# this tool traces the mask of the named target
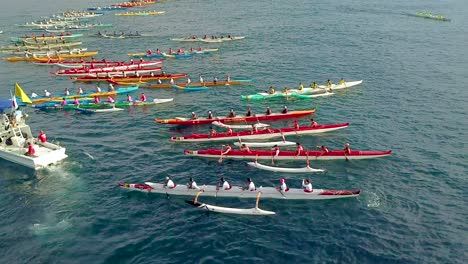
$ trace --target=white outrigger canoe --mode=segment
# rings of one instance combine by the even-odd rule
[[[289,92],[294,93],[305,95],[308,94],[320,94],[324,96],[328,93],[329,96],[332,91],[343,89],[345,89],[362,84],[363,80],[358,80],[360,81],[356,81],[344,82],[344,84],[332,84],[331,86],[323,85],[318,85],[318,88],[303,88],[302,90],[296,89],[290,89]]]
[[[279,167],[269,166],[262,164],[261,164],[256,161],[254,162],[248,162],[247,164],[250,166],[264,170],[275,172],[297,173],[312,173],[323,172],[326,170],[322,169],[318,169],[312,168],[308,165],[306,167],[300,168],[289,168]]]
[[[249,191],[237,186],[233,186],[227,190],[220,189],[218,186],[210,185],[199,186],[199,188],[204,191],[199,196],[208,197],[223,197],[246,198],[257,198],[258,193],[261,192],[262,198],[277,199],[302,200],[318,200],[335,199],[355,197],[360,195],[361,190],[337,190],[315,189],[311,192],[308,192],[303,189],[299,189],[291,188],[286,191],[282,191],[274,187],[259,187],[254,191]],[[197,189],[190,189],[184,185],[177,185],[173,188],[168,188],[164,186],[164,184],[150,182],[146,182],[143,184],[139,184],[119,183],[120,188],[148,193],[156,193],[169,195],[194,196],[201,191]]]
[[[75,108],[75,110],[84,113],[91,113],[89,114],[96,113],[106,113],[122,111],[125,109],[119,108],[111,107],[113,108],[96,109],[89,109],[79,108]]]

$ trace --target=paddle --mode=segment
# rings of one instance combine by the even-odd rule
[[[259,191],[256,198],[256,204],[255,209],[257,209],[258,211],[259,207],[259,202],[261,195],[261,191]]]

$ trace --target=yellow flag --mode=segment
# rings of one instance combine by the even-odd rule
[[[24,103],[28,103],[32,104],[32,101],[30,99],[22,89],[17,82],[16,84],[15,82],[15,96],[16,96],[20,97],[22,102]]]

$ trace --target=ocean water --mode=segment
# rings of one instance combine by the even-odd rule
[[[101,115],[81,115],[70,112],[38,112],[28,109],[29,123],[34,131],[45,130],[49,139],[66,146],[69,157],[63,164],[35,172],[0,159],[0,263],[322,263],[468,263],[467,147],[468,75],[466,2],[461,0],[445,1],[274,1],[179,0],[162,2],[143,9],[167,11],[163,16],[141,17],[117,17],[110,12],[94,20],[115,25],[107,31],[136,31],[153,34],[154,37],[138,39],[102,39],[89,36],[82,38],[88,50],[100,50],[99,58],[127,60],[127,53],[159,48],[218,47],[219,53],[187,59],[165,60],[165,72],[186,72],[195,80],[201,75],[208,79],[231,74],[233,78],[251,78],[253,83],[243,86],[219,87],[208,91],[187,93],[166,89],[143,90],[151,98],[174,98],[174,102],[157,106],[127,109],[123,112]],[[193,110],[203,116],[209,109],[222,116],[232,108],[242,114],[249,105],[256,112],[263,112],[268,105],[278,112],[284,104],[292,110],[318,108],[314,118],[320,123],[350,122],[350,128],[320,135],[296,138],[308,149],[323,144],[332,149],[341,148],[348,141],[353,149],[374,150],[393,149],[392,156],[376,160],[312,162],[312,167],[325,168],[328,172],[310,176],[315,188],[338,189],[362,189],[362,194],[357,198],[328,201],[299,201],[261,200],[261,208],[277,212],[273,217],[232,216],[199,211],[185,204],[184,198],[129,192],[118,188],[118,182],[160,182],[168,175],[181,185],[193,176],[199,184],[215,184],[220,177],[227,177],[233,185],[241,185],[250,176],[259,187],[277,185],[280,177],[287,177],[290,187],[299,187],[301,178],[308,176],[266,172],[248,167],[244,161],[223,161],[197,159],[184,156],[183,149],[220,148],[220,144],[175,144],[168,141],[170,136],[208,132],[208,127],[181,128],[155,124],[154,119],[189,115]],[[60,11],[110,3],[101,1],[26,1],[2,3],[0,18],[0,45],[7,45],[9,37],[31,33],[16,26]],[[94,89],[93,85],[79,84],[49,75],[54,68],[1,61],[0,66],[0,97],[5,99],[18,81],[26,92],[47,90],[58,93],[68,88]],[[279,88],[339,79],[364,80],[363,84],[330,97],[305,100],[241,101],[240,96],[265,90],[272,85]],[[194,35],[244,35],[246,40],[217,44],[188,44],[169,41],[173,37]],[[203,198],[211,204],[242,208],[254,207],[254,200]],[[444,22],[408,16],[418,10],[444,14],[453,21]],[[291,122],[275,122],[274,127],[290,126]],[[291,162],[280,164],[292,167],[305,165]]]

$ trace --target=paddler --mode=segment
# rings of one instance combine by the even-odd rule
[[[158,47],[156,50],[156,54],[158,54],[158,56],[161,52]]]
[[[46,133],[42,130],[40,130],[40,132],[38,136],[38,140],[43,143],[44,143],[48,140],[47,139]]]
[[[31,98],[35,98],[39,96],[34,92],[31,93]]]
[[[171,178],[170,177],[166,177],[165,180],[164,187],[170,188],[171,189],[175,187],[175,185]]]
[[[30,143],[32,142],[28,142],[28,151],[24,154],[27,156],[34,156],[35,154],[35,150],[32,144]]]
[[[312,117],[311,121],[311,125],[309,126],[314,127],[318,126],[318,124]]]
[[[95,104],[99,104],[100,102],[100,100],[98,96],[95,96],[94,98],[94,102]]]
[[[345,83],[345,81],[342,77],[339,82],[340,85],[344,85]]]
[[[327,147],[323,145],[319,146],[316,146],[316,147],[321,149],[324,153],[329,153],[329,151]]]
[[[68,88],[66,88],[65,91],[65,95],[68,96],[70,95],[70,92]]]
[[[127,100],[126,98],[127,102],[132,102],[133,101],[132,97],[128,94],[127,95]]]
[[[297,130],[299,129],[299,127],[298,120],[294,120],[294,123],[293,128]]]
[[[252,134],[256,134],[258,131],[257,126],[254,124],[252,124]]]
[[[326,84],[329,89],[332,85],[333,84],[330,79],[328,79]]]
[[[218,79],[218,77],[213,77],[213,82],[216,86]]]
[[[147,98],[145,94],[143,93],[141,93],[140,100],[140,101],[145,102],[147,101]]]
[[[351,153],[350,144],[348,143],[346,143],[344,147],[344,152],[345,156],[350,155]]]
[[[227,130],[227,135],[232,135],[233,131],[231,127],[228,127]]]
[[[204,80],[202,76],[200,75],[199,79],[200,83],[202,83],[203,85],[204,81]]]
[[[188,76],[187,78],[187,82],[185,83],[190,84],[191,82],[191,80]]]
[[[245,116],[248,117],[253,116],[253,114],[250,106],[249,105],[247,112]]]
[[[288,113],[288,109],[287,106],[284,106],[282,112],[282,114],[284,114]]]
[[[107,99],[108,103],[115,103],[115,101],[111,96],[107,96]]]
[[[173,49],[171,48],[169,48],[169,55],[172,55],[173,51]]]
[[[170,78],[170,84],[173,85],[175,84],[174,80],[172,79],[174,78]]]
[[[289,88],[288,87],[284,87],[282,91],[283,93],[287,94],[289,92]]]
[[[286,179],[282,178],[280,180],[280,185],[279,190],[283,192],[286,191],[290,190],[289,189],[287,186],[285,182],[285,180]]]
[[[231,77],[230,74],[227,74],[226,77],[226,82],[230,82],[231,81]]]
[[[77,98],[78,97],[75,97],[73,103],[75,105],[79,105],[80,104]]]
[[[191,115],[191,120],[197,120],[198,118],[197,114],[194,112],[191,113],[192,117]]]
[[[208,115],[207,119],[213,119],[213,115],[211,111],[208,111]]]
[[[255,185],[251,179],[252,178],[247,178],[247,187],[242,188],[245,190],[251,191],[255,191],[256,189]]]
[[[51,94],[48,90],[44,90],[45,96],[46,97],[50,97],[51,95]]]
[[[83,91],[82,87],[79,87],[78,90],[78,94],[83,95],[84,92]]]
[[[303,187],[305,192],[313,192],[313,188],[311,183],[309,179],[303,179],[302,182],[302,187]]]
[[[153,53],[151,49],[148,49],[146,53],[149,55],[153,55],[151,54]]]
[[[275,92],[275,90],[271,85],[268,91],[268,94],[274,94]]]
[[[230,109],[230,112],[227,117],[230,118],[234,118],[236,115],[233,109]]]
[[[305,89],[304,88],[303,83],[302,85],[302,81],[301,83],[300,81],[298,89],[301,90]]]
[[[189,179],[189,181],[187,185],[188,189],[195,189],[200,190],[200,189],[197,184],[193,179],[191,176]]]
[[[228,144],[221,146],[224,148],[225,146],[225,151],[221,153],[221,155],[225,155],[229,153],[232,149],[232,147]]]
[[[250,149],[246,144],[242,144],[240,148],[242,152],[243,151],[248,153],[252,153]]]
[[[217,135],[216,129],[215,131],[213,127],[210,127],[210,136],[212,137]]]
[[[279,154],[280,150],[278,146],[279,145],[274,145],[274,148],[273,146],[272,150],[275,154],[274,157],[277,157]]]
[[[231,189],[231,187],[229,183],[224,179],[224,178],[223,176],[220,180],[219,187],[223,188],[221,189],[223,190],[227,190]]]
[[[67,101],[65,97],[64,97],[61,102],[60,104],[63,108],[63,106],[67,105]]]
[[[192,46],[190,49],[190,53],[193,53],[195,50]]]
[[[300,155],[301,153],[302,155],[303,149],[302,145],[298,142],[296,144],[296,150],[295,155],[296,157]]]
[[[272,113],[270,107],[267,107],[267,109],[265,115],[271,115]]]

